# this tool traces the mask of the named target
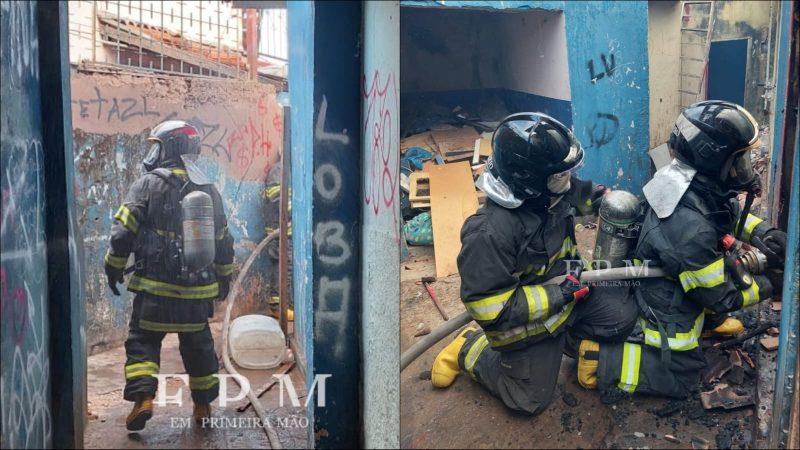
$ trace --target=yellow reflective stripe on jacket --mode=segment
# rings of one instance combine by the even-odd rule
[[[228,232],[228,228],[226,224],[215,234],[215,238],[216,240],[220,240],[224,239]]]
[[[684,291],[687,292],[697,287],[712,288],[721,284],[724,282],[724,263],[723,258],[721,258],[708,265],[700,269],[692,271],[685,271],[679,274],[679,278]]]
[[[125,269],[127,263],[128,257],[116,256],[111,254],[110,251],[107,251],[104,260],[107,265],[119,269]]]
[[[622,361],[622,365],[620,375],[620,380],[618,387],[622,390],[629,393],[633,393],[638,385],[640,365],[641,363],[641,353],[642,349],[639,344],[625,343],[623,348]]]
[[[138,228],[139,226],[137,220],[130,210],[127,206],[123,204],[120,207],[118,211],[114,216],[114,219],[117,219],[125,228],[134,233],[138,233]]]
[[[198,323],[166,323],[156,322],[140,319],[139,322],[139,328],[150,331],[161,332],[196,332],[203,331],[207,324],[206,322]]]
[[[125,366],[125,373],[126,379],[131,379],[140,377],[145,376],[151,376],[159,372],[159,366],[156,362],[146,361],[144,362],[140,362],[129,364]]]
[[[545,320],[544,325],[550,333],[554,333],[566,320],[569,316],[575,305],[574,301],[563,306],[561,310],[557,313]]]
[[[752,214],[748,214],[745,220],[744,227],[742,231],[741,240],[749,242],[750,237],[752,232],[757,225],[764,221],[762,219]],[[735,232],[738,228],[738,221],[737,226],[734,230]]]
[[[544,288],[540,285],[535,285],[531,286],[523,286],[523,290],[525,294],[527,301],[529,313],[529,322],[546,317],[548,310],[548,297]]]
[[[473,318],[473,319],[483,321],[490,321],[496,319],[502,310],[506,302],[514,293],[516,289],[510,289],[510,290],[493,295],[480,300],[464,302],[465,307]]]
[[[751,286],[746,289],[741,291],[743,298],[743,307],[750,306],[759,302],[760,298],[759,292],[760,288],[754,279]]]
[[[569,236],[566,236],[562,242],[562,246],[559,252],[551,256],[549,259],[550,266],[558,260],[567,256],[573,257],[577,255],[577,248],[576,244],[574,244]]]
[[[521,340],[547,332],[553,333],[567,320],[576,303],[572,302],[566,305],[558,312],[543,322],[538,320],[503,331],[487,331],[486,334],[493,348],[504,346]]]
[[[465,369],[474,380],[475,377],[473,372],[475,364],[483,351],[487,346],[489,342],[485,334],[481,336],[472,344],[465,357],[464,363]]]
[[[200,377],[189,377],[189,386],[192,391],[205,390],[211,389],[212,387],[216,386],[219,382],[218,378],[214,374]]]
[[[499,347],[519,341],[531,336],[535,336],[547,332],[547,329],[541,321],[537,321],[530,323],[521,325],[505,331],[487,331],[486,335],[493,347]]]
[[[165,282],[153,280],[134,274],[131,278],[128,286],[128,290],[136,292],[141,292],[159,296],[181,299],[208,299],[217,297],[219,294],[219,287],[217,281],[211,284],[198,286],[183,286]]]
[[[177,235],[175,232],[171,231],[164,230],[158,229],[154,229],[155,233],[163,237],[166,237],[174,239]]]
[[[280,191],[280,185],[275,185],[273,186],[267,187],[265,190],[265,197],[270,200],[274,199],[279,195]]]
[[[679,332],[673,337],[668,337],[668,344],[671,350],[680,351],[687,351],[698,347],[699,338],[702,332],[705,314],[701,312],[696,319],[692,329],[687,332]],[[646,344],[654,347],[661,348],[661,336],[659,331],[648,327],[647,323],[644,319],[640,318],[640,323],[644,332],[645,342]]]
[[[221,276],[227,276],[231,275],[234,271],[235,267],[235,263],[227,264],[216,264],[215,262],[214,266],[216,273]]]
[[[171,173],[178,175],[187,175],[187,171],[184,169],[179,169],[175,168],[177,169],[171,169]]]

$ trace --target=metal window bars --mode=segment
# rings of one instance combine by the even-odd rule
[[[110,0],[88,1],[70,2],[70,34],[73,40],[79,41],[77,48],[91,47],[91,56],[81,53],[82,62],[100,66],[112,66],[137,71],[150,71],[227,78],[243,78],[247,76],[247,56],[244,50],[245,11],[232,8],[230,2],[214,1],[136,1]],[[286,52],[286,14],[284,10],[274,16],[272,24],[262,23],[262,29],[268,30],[262,41],[269,42],[263,55],[285,62]]]

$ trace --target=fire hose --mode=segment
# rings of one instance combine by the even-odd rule
[[[227,303],[223,325],[222,340],[222,351],[223,361],[225,368],[228,373],[236,375],[234,379],[240,387],[240,389],[244,389],[240,380],[240,375],[231,362],[229,354],[229,348],[228,339],[230,320],[233,304],[239,292],[241,283],[248,272],[253,262],[261,253],[266,246],[279,235],[279,230],[275,230],[267,235],[258,245],[247,259],[238,275],[225,300]],[[282,449],[277,434],[271,424],[264,408],[257,396],[248,388],[246,394],[261,421],[269,442],[272,449]]]
[[[400,363],[400,371],[404,370],[412,362],[434,345],[461,327],[473,320],[467,311],[451,319],[414,344],[407,350],[401,354]],[[581,272],[580,282],[596,282],[624,280],[662,277],[666,275],[661,268],[651,268],[643,267],[624,267]],[[562,282],[566,276],[562,275],[545,281],[541,284],[557,284]]]

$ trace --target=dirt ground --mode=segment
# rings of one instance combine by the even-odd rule
[[[705,411],[698,398],[676,401],[662,398],[637,396],[620,399],[612,404],[604,404],[596,392],[583,389],[576,381],[576,360],[564,356],[556,392],[548,409],[537,417],[528,417],[511,412],[498,400],[466,376],[461,375],[451,387],[441,390],[432,388],[429,373],[434,357],[455,335],[439,343],[407,367],[401,374],[401,447],[406,448],[485,448],[500,447],[523,448],[694,448],[703,448],[703,440],[712,448],[747,448],[752,440],[755,419],[753,406],[731,411]],[[410,247],[410,258],[401,263],[401,349],[405,350],[419,338],[413,337],[417,327],[421,322],[433,329],[444,323],[424,288],[418,281],[421,276],[432,276],[434,271],[433,247]],[[432,285],[448,315],[452,317],[464,311],[459,298],[460,277],[453,275],[439,280]],[[581,254],[590,259],[595,230],[586,228],[577,232]],[[665,440],[665,434],[673,435],[679,442]]]
[[[176,379],[168,379],[168,395],[173,395],[180,387],[183,391],[183,405],[155,406],[154,416],[141,432],[128,432],[125,428],[125,419],[133,404],[123,400],[125,351],[122,346],[88,357],[88,408],[89,414],[84,435],[86,448],[270,448],[269,443],[263,430],[255,420],[257,416],[252,408],[240,413],[236,408],[248,403],[247,399],[229,403],[223,410],[216,401],[212,405],[212,418],[218,418],[217,424],[207,428],[198,427],[191,421],[192,407],[188,386]],[[271,418],[271,422],[284,448],[305,448],[309,446],[305,408],[293,408],[287,396],[284,407],[279,407],[279,390],[277,384],[260,398]],[[163,341],[160,373],[185,374],[179,352],[177,334],[169,334]],[[239,369],[241,374],[248,378],[254,391],[261,392],[266,384],[272,379],[272,375],[286,366],[268,371]],[[289,373],[301,402],[305,403],[305,385],[300,371],[296,367]],[[221,323],[211,323],[218,354],[221,355]],[[227,385],[229,399],[234,397],[240,392],[238,386],[232,379]]]

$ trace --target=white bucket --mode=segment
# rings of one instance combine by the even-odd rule
[[[276,319],[262,315],[244,315],[233,320],[229,329],[229,343],[231,356],[239,367],[250,369],[270,369],[281,365],[286,349],[285,344],[285,337]]]

